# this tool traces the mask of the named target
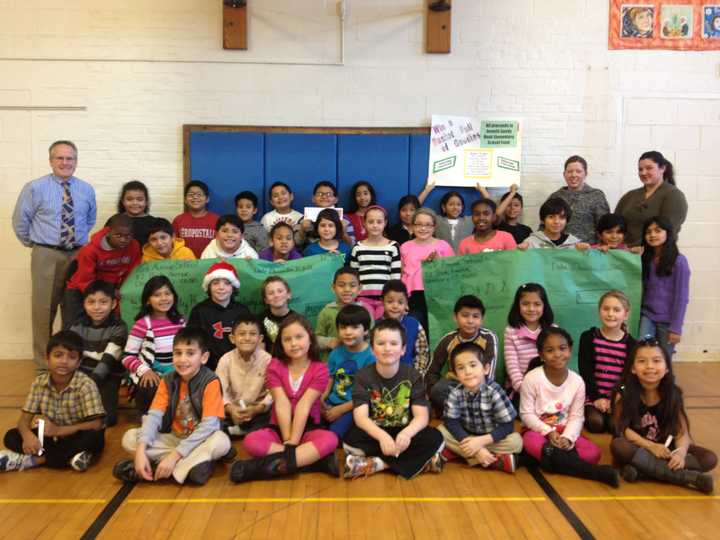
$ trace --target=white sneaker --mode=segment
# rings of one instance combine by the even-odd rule
[[[31,455],[20,454],[9,450],[0,450],[0,472],[15,471],[20,471],[25,469],[34,467],[35,465]]]

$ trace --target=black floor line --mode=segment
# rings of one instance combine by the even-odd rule
[[[528,469],[531,475],[540,486],[551,501],[573,528],[576,532],[581,540],[595,540],[595,538],[589,530],[550,483],[542,473],[538,467],[529,467]]]
[[[102,530],[136,485],[135,483],[125,483],[108,503],[102,511],[82,536],[80,540],[92,540],[98,537]]]

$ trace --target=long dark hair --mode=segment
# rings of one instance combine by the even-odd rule
[[[646,159],[652,160],[654,162],[660,167],[665,167],[663,175],[663,180],[673,185],[676,185],[674,174],[674,168],[671,162],[664,157],[663,154],[654,150],[645,152],[641,155],[638,161]]]
[[[571,349],[573,345],[573,340],[571,335],[564,328],[550,326],[543,329],[538,336],[536,342],[536,347],[539,354],[529,362],[526,372],[527,373],[543,364],[541,356],[544,345],[547,340],[550,336],[560,336],[564,338]]]
[[[649,246],[645,237],[647,230],[651,225],[655,224],[666,232],[667,236],[666,240],[661,249],[656,271],[659,276],[670,276],[671,274],[679,253],[676,242],[673,226],[669,219],[664,216],[655,216],[646,220],[643,225],[642,240],[643,251],[642,258],[642,269],[643,279],[647,279],[650,274],[653,259],[655,255],[653,247]]]
[[[356,193],[359,188],[363,186],[367,187],[370,194],[371,198],[370,202],[368,206],[372,206],[377,204],[376,197],[376,193],[373,186],[369,181],[361,180],[352,185],[350,192],[350,196],[349,200],[348,209],[349,213],[355,213],[359,210],[359,206],[356,200]]]
[[[286,365],[289,363],[289,358],[284,349],[282,343],[282,336],[284,331],[291,325],[297,323],[307,332],[309,336],[310,346],[308,352],[308,358],[312,361],[320,361],[319,346],[311,324],[306,318],[299,314],[295,313],[291,313],[280,323],[276,339],[273,345],[272,355]]]
[[[173,303],[167,314],[168,319],[177,324],[182,320],[182,316],[178,309],[178,295],[170,279],[164,275],[158,275],[150,278],[146,283],[143,289],[141,297],[141,306],[139,311],[134,320],[136,320],[152,314],[152,309],[149,304],[149,298],[158,290],[164,286],[168,287],[173,295]]]
[[[123,202],[123,198],[128,191],[140,191],[144,193],[146,201],[145,213],[149,213],[150,207],[150,201],[148,189],[143,182],[136,180],[132,180],[127,182],[122,186],[117,206],[118,213],[125,213],[126,211]]]
[[[543,304],[543,313],[540,319],[540,326],[544,329],[550,327],[554,321],[554,314],[550,305],[546,291],[542,285],[535,283],[527,283],[518,287],[508,317],[508,325],[515,328],[520,328],[524,323],[520,311],[520,301],[523,294],[528,293],[537,293]]]
[[[638,342],[631,351],[625,364],[622,378],[619,384],[613,391],[612,400],[616,435],[621,437],[627,428],[635,429],[641,425],[641,419],[640,412],[642,400],[643,389],[637,376],[632,371],[637,352],[642,348],[656,348],[660,350],[665,360],[667,372],[659,384],[658,391],[660,398],[658,405],[658,420],[659,436],[657,440],[662,442],[670,435],[676,436],[681,432],[683,421],[689,434],[690,424],[684,407],[682,390],[676,385],[672,367],[671,354],[654,338],[649,338]]]

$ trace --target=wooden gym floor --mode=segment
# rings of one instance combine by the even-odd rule
[[[106,449],[99,462],[86,473],[37,469],[0,475],[0,538],[24,539],[37,538],[115,538],[130,539],[171,538],[243,539],[294,538],[392,539],[457,538],[719,538],[720,521],[720,495],[707,496],[691,490],[647,481],[614,490],[598,483],[522,469],[513,476],[501,472],[476,470],[453,461],[441,475],[423,475],[409,482],[384,473],[350,482],[315,473],[280,480],[234,485],[228,480],[228,465],[218,465],[211,481],[205,487],[181,487],[172,483],[124,485],[112,478],[111,469],[116,461],[127,457],[118,443],[124,430],[131,425],[131,411],[123,410],[119,425],[106,431]],[[720,452],[720,392],[715,381],[720,380],[720,364],[678,364],[675,371],[684,390],[694,438],[702,445]],[[34,371],[30,361],[3,361],[5,383],[0,391],[0,431],[14,426]],[[603,462],[609,462],[609,436],[591,436],[604,450]],[[720,474],[714,470],[716,485],[720,483]]]

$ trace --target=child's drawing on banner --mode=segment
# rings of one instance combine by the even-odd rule
[[[704,38],[720,38],[720,5],[705,5],[703,8],[703,12],[702,25],[703,31],[702,33]]]
[[[626,4],[621,6],[622,18],[622,30],[621,37],[625,38],[630,37],[649,38],[653,38],[653,31],[655,12],[655,7],[651,5]]]
[[[693,6],[689,5],[661,5],[661,37],[665,39],[692,39]]]

